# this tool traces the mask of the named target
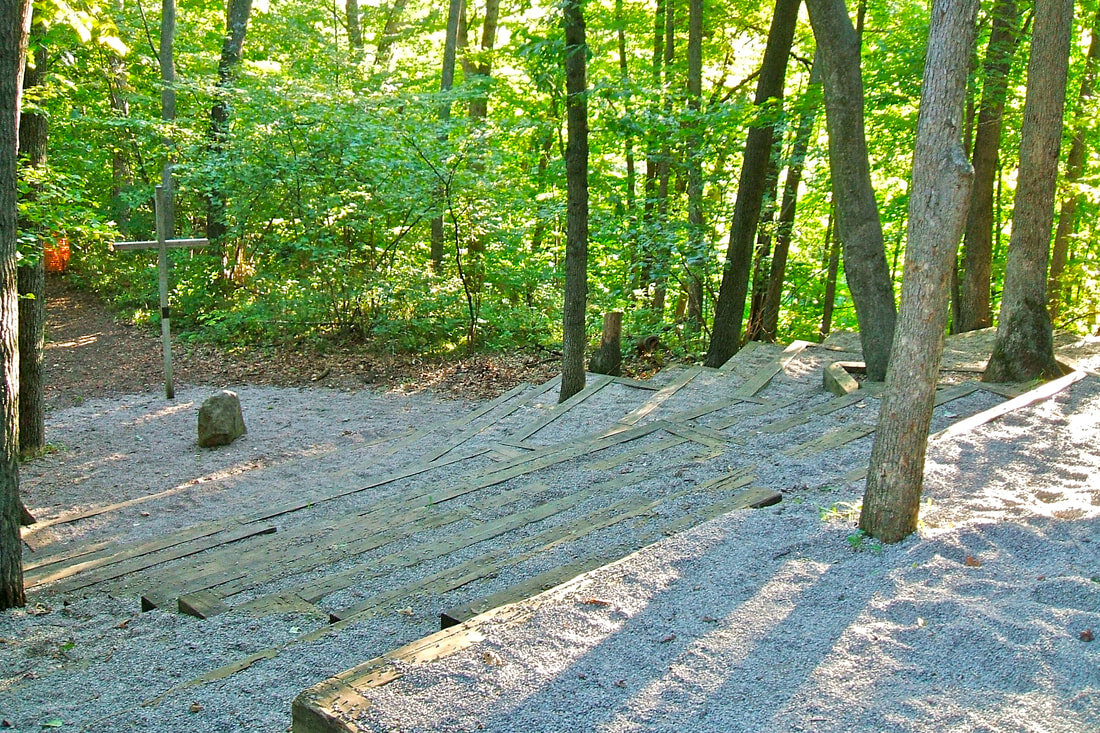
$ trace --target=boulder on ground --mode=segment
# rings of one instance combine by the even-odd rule
[[[234,392],[227,390],[221,390],[204,401],[199,410],[198,417],[198,444],[203,447],[211,447],[229,444],[247,432],[245,425],[238,395]]]

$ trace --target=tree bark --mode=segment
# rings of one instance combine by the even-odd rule
[[[218,69],[218,80],[215,86],[215,98],[211,109],[208,136],[208,155],[216,159],[224,156],[225,142],[229,127],[229,113],[228,92],[240,63],[247,26],[253,0],[229,0],[227,8],[227,24]],[[214,176],[207,198],[207,214],[206,229],[207,237],[214,242],[221,240],[227,232],[225,204],[225,192],[219,177]]]
[[[395,0],[390,6],[383,29],[378,37],[374,63],[375,67],[388,67],[390,62],[393,43],[397,37],[399,27],[407,4],[407,0]]]
[[[19,377],[17,280],[17,166],[20,103],[30,12],[30,0],[0,0],[0,367],[4,375],[0,387],[0,611],[25,604],[20,530],[22,507],[19,496],[18,448],[18,411]]]
[[[994,190],[1007,90],[1007,79],[1020,38],[1020,12],[1016,0],[996,0],[992,10],[993,22],[983,67],[983,86],[972,156],[975,176],[964,241],[963,274],[959,286],[958,318],[954,330],[961,333],[991,326],[990,292],[992,277]]]
[[[738,350],[749,280],[754,241],[761,211],[772,145],[774,124],[769,121],[751,128],[748,135],[719,295],[715,307],[714,325],[705,364],[711,367],[719,367]],[[786,66],[791,47],[801,0],[777,0],[758,81],[755,102],[758,107],[783,98]]]
[[[881,382],[885,377],[896,317],[893,287],[885,256],[882,229],[871,181],[864,126],[864,104],[859,35],[851,23],[843,0],[807,0],[810,18],[821,54],[826,116],[829,139],[829,159],[837,210],[836,217],[837,235],[843,249],[845,272],[856,310],[868,379]]]
[[[463,7],[463,0],[451,0],[450,2],[441,75],[440,90],[445,94],[453,88],[458,43],[459,25]],[[442,212],[431,221],[430,263],[433,271],[438,272],[442,266],[444,243],[444,226]],[[439,117],[441,122],[446,123],[450,120],[451,106],[450,101],[446,101],[440,106]],[[442,132],[441,138],[446,141],[447,133]]]
[[[1013,228],[1008,251],[1003,293],[995,346],[983,377],[984,382],[1023,381],[1057,376],[1062,372],[1054,357],[1052,327],[1047,307],[1046,282],[1062,127],[1073,16],[1073,0],[1036,0],[1024,117],[1021,131],[1020,160],[1013,216]]]
[[[567,198],[567,232],[565,290],[564,296],[562,377],[559,401],[564,401],[585,387],[585,316],[587,289],[588,191],[587,185],[588,143],[586,60],[588,50],[582,0],[565,0],[563,21],[565,40],[565,71],[566,77],[568,138],[566,154]]]
[[[1075,229],[1076,210],[1082,196],[1074,187],[1084,172],[1086,159],[1085,124],[1079,119],[1074,125],[1074,135],[1066,163],[1066,180],[1070,189],[1063,199],[1056,229],[1048,283],[1048,309],[1052,319],[1057,317],[1067,295],[1064,285],[1063,276],[1068,257],[1069,239]],[[1100,62],[1100,9],[1093,19],[1092,36],[1078,98],[1079,117],[1086,115],[1093,109],[1094,84],[1098,66]]]
[[[488,91],[492,68],[492,56],[495,46],[497,32],[500,0],[486,0],[482,34],[479,53],[476,62],[473,66],[474,76],[465,81],[476,83],[478,92],[470,102],[470,117],[474,120],[483,120],[487,117]]]
[[[346,19],[350,51],[352,61],[357,63],[361,59],[364,46],[363,41],[358,0],[346,0]]]
[[[43,240],[49,232],[35,231],[36,237],[35,252],[29,263],[17,267],[19,302],[19,448],[22,453],[39,449],[45,444],[44,401],[42,374],[45,328],[45,261]],[[29,166],[40,169],[47,162],[48,118],[40,112],[22,111],[19,134],[19,150]],[[39,45],[35,52],[35,63],[33,67],[28,64],[24,73],[24,89],[38,86],[44,77],[48,60],[46,47]],[[32,26],[32,36],[41,40],[45,29],[40,23]],[[33,188],[27,195],[32,198],[38,194]]]
[[[840,258],[840,246],[834,234],[835,230],[835,205],[831,206],[825,234],[824,256],[826,271],[823,300],[822,320],[819,330],[819,341],[823,341],[831,333],[832,319],[835,303],[835,298]]]
[[[707,236],[704,213],[703,148],[702,122],[699,118],[701,111],[702,85],[702,50],[704,15],[704,0],[689,0],[689,19],[687,57],[688,66],[687,83],[689,117],[688,128],[688,145],[685,154],[687,174],[688,226],[687,286],[687,333],[694,335],[699,333],[702,326],[703,274],[700,270],[705,266],[707,251]]]
[[[813,102],[820,87],[820,65],[816,52],[806,94],[811,96],[811,104],[800,116],[784,186],[782,203],[776,227],[775,243],[767,289],[762,307],[760,333],[765,340],[773,342],[777,339],[778,319],[786,266],[797,208],[798,194],[809,144],[817,114],[817,106]]]
[[[913,167],[902,299],[861,512],[860,529],[883,542],[897,542],[916,530],[928,434],[931,422],[948,311],[950,281],[957,249],[965,224],[973,172],[962,143],[963,114],[970,57],[973,50],[978,0],[933,0]]]
[[[161,71],[162,81],[161,101],[162,109],[162,119],[168,126],[176,120],[176,102],[174,54],[174,41],[176,30],[176,0],[162,0],[162,11],[158,59]],[[169,224],[165,234],[166,238],[171,238],[174,234],[175,210],[174,184],[172,175],[173,155],[170,153],[161,170],[161,182],[164,192],[165,220]],[[171,139],[166,139],[170,151],[173,144]]]

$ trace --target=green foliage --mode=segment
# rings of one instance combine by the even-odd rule
[[[386,350],[445,351],[466,347],[505,348],[560,340],[561,283],[564,254],[564,89],[560,12],[552,2],[504,8],[488,91],[489,118],[470,121],[468,103],[487,88],[459,76],[451,93],[438,93],[444,13],[437,4],[410,1],[395,28],[389,56],[376,53],[393,4],[362,4],[366,48],[360,57],[349,52],[346,31],[333,7],[297,0],[276,0],[252,12],[241,69],[230,88],[214,89],[224,26],[224,3],[189,0],[180,4],[177,42],[178,120],[170,126],[160,121],[155,6],[50,5],[42,41],[51,60],[45,80],[25,101],[50,117],[50,164],[23,177],[24,191],[38,191],[23,203],[25,256],[33,257],[41,240],[64,233],[73,245],[72,273],[143,322],[156,323],[156,257],[150,252],[112,253],[109,241],[152,236],[152,190],[164,162],[172,160],[178,184],[176,231],[181,237],[203,233],[208,194],[224,195],[229,231],[216,249],[173,253],[172,308],[187,338],[266,343],[292,338],[356,339]],[[805,23],[799,28],[785,102],[756,109],[751,100],[771,6],[741,3],[707,4],[702,108],[691,111],[684,92],[686,17],[679,18],[672,64],[653,75],[653,4],[639,0],[594,0],[587,5],[590,45],[590,333],[595,339],[603,312],[623,309],[626,341],[655,333],[674,354],[691,359],[706,349],[707,328],[690,330],[679,306],[692,276],[703,278],[706,317],[717,292],[747,125],[764,117],[779,121],[784,138],[778,165],[786,166],[798,114],[821,105],[820,92],[806,90],[814,44]],[[911,156],[928,9],[922,0],[869,4],[864,49],[868,142],[890,262],[900,279]],[[806,164],[780,312],[780,340],[817,339],[824,302],[830,193],[823,114],[818,116]],[[1083,194],[1067,274],[1073,296],[1060,324],[1087,330],[1096,325],[1098,190],[1096,153],[1077,188]],[[1000,279],[1008,236],[1023,78],[1023,62],[1014,67],[1006,121],[995,276]],[[705,187],[704,247],[693,248],[684,193],[688,160],[701,163]],[[216,92],[229,104],[231,127],[220,151],[208,145],[209,113]],[[832,327],[856,328],[855,313],[840,268]],[[430,220],[443,216],[445,248],[440,268],[430,266]],[[478,43],[481,4],[468,7],[469,44]],[[650,164],[667,166],[666,198],[657,180],[645,181]],[[1081,114],[1093,152],[1100,147],[1094,117]],[[1073,79],[1081,80],[1084,48],[1074,49]],[[625,73],[620,64],[619,31],[625,43]],[[1096,3],[1083,3],[1082,23]]]

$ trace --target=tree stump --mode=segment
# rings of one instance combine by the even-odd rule
[[[601,342],[600,346],[593,354],[589,363],[589,372],[620,377],[622,360],[621,343],[623,312],[611,312],[604,315]]]

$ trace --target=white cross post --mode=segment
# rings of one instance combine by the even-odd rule
[[[166,240],[167,233],[170,229],[163,185],[157,185],[155,191],[156,241],[144,241],[118,242],[112,244],[112,251],[154,249],[158,250],[159,298],[161,313],[161,327],[163,346],[166,397],[170,400],[174,398],[170,328],[170,311],[168,303],[168,271],[167,248],[172,247],[201,248],[210,245],[209,240],[204,238]]]

